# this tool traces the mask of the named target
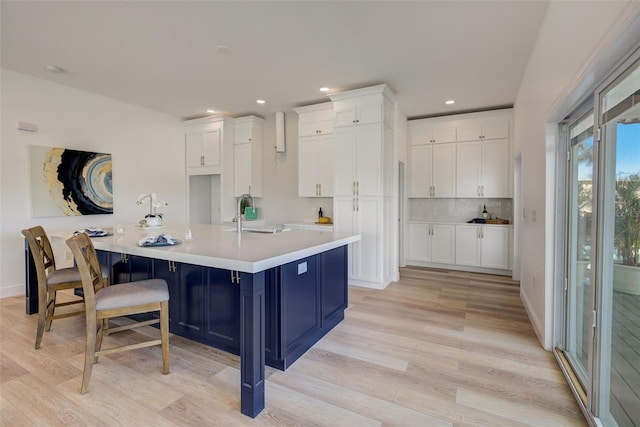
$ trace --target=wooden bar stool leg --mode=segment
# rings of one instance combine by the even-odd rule
[[[48,308],[47,306],[48,298],[39,298],[38,303],[38,320],[36,336],[35,349],[39,349],[40,348],[43,335],[45,328],[46,319]]]
[[[56,291],[48,291],[48,297],[46,315],[47,318],[45,328],[46,331],[50,331],[52,324],[52,317],[54,316],[55,312]]]
[[[161,341],[162,357],[163,361],[163,365],[162,374],[169,374],[169,324],[168,305],[168,301],[160,302],[160,319]]]
[[[86,325],[86,341],[85,356],[83,376],[81,388],[80,392],[83,394],[87,391],[92,370],[93,365],[95,361],[96,335],[96,319],[95,314],[92,316],[87,316]]]

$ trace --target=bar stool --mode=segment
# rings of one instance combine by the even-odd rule
[[[87,234],[83,233],[70,238],[66,242],[71,249],[80,272],[84,294],[86,319],[86,340],[85,359],[81,393],[87,392],[93,364],[97,362],[99,356],[123,351],[137,349],[161,344],[163,367],[162,374],[169,374],[169,346],[168,307],[169,295],[167,283],[162,279],[153,279],[126,283],[105,287],[101,278],[100,267],[95,249]],[[149,312],[160,311],[160,326],[161,340],[150,340],[101,350],[102,340],[107,321],[109,318]],[[108,333],[130,329],[159,322],[155,320],[135,323],[117,328],[110,328]]]
[[[38,287],[38,322],[36,336],[35,348],[40,349],[44,331],[50,331],[52,324],[52,320],[84,314],[84,300],[80,299],[56,304],[56,292],[60,290],[82,288],[80,273],[76,267],[57,269],[53,251],[48,237],[42,226],[36,226],[21,231],[28,243],[36,268]],[[55,315],[55,308],[69,305],[83,304],[82,309]],[[108,285],[109,269],[104,266],[101,270],[105,285]]]

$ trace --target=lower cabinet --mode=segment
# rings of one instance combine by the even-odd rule
[[[214,268],[207,268],[208,282],[205,304],[206,322],[205,338],[208,344],[226,351],[236,354],[240,354],[240,290],[239,281],[233,278],[232,271]]]
[[[454,264],[455,260],[455,226],[447,224],[408,224],[408,261],[429,262],[443,264]]]
[[[456,265],[473,266],[498,269],[510,269],[510,254],[511,228],[506,226],[486,225],[456,225]]]

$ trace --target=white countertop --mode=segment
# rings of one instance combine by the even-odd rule
[[[299,221],[297,222],[288,222],[284,224],[284,227],[289,228],[303,228],[311,230],[333,231],[333,223],[325,223],[323,224],[311,221]]]
[[[510,220],[510,224],[497,224],[475,223],[469,223],[466,221],[444,220],[437,219],[439,220],[408,220],[407,223],[410,224],[435,224],[458,225],[482,225],[493,226],[512,227],[513,225]]]
[[[168,224],[159,228],[140,229],[133,225],[123,226],[124,232],[104,237],[91,238],[96,249],[192,264],[251,273],[255,273],[309,256],[327,251],[360,240],[360,234],[355,234],[293,230],[272,234],[244,232],[239,234],[235,232],[235,226],[194,224],[190,225]],[[136,243],[147,235],[167,234],[181,241],[179,245],[159,247],[139,247]],[[49,233],[52,239],[65,239],[71,236],[74,230],[57,231],[53,230]],[[184,239],[186,229],[191,228],[193,238],[189,241]],[[111,233],[112,228],[102,227]]]

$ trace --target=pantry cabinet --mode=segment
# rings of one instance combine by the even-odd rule
[[[294,109],[299,114],[298,130],[299,134],[298,145],[298,196],[303,197],[333,197],[334,164],[333,108],[331,102],[303,107]]]
[[[408,247],[407,262],[411,263],[412,261],[443,264],[455,264],[455,226],[451,224],[412,223],[408,225]]]
[[[263,119],[253,116],[248,116],[235,119],[234,152],[234,166],[233,170],[234,184],[234,196],[238,197],[245,193],[250,194],[255,197],[262,197],[262,139]]]
[[[457,265],[482,267],[496,269],[510,269],[510,258],[511,226],[473,224],[475,225],[457,225],[455,228],[455,260]]]
[[[393,128],[395,117],[394,96],[384,84],[372,87],[331,95],[335,115],[334,144],[334,231],[361,234],[362,240],[349,246],[349,282],[382,289],[391,282],[394,272],[393,259],[393,237],[397,222],[393,214],[392,199],[395,185],[394,172],[394,133]]]

